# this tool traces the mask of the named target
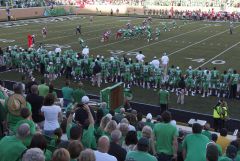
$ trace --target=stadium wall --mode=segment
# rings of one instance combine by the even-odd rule
[[[116,13],[117,8],[119,10],[119,14],[124,15],[132,14],[143,15],[144,13],[144,9],[152,9],[156,10],[165,9],[169,10],[171,9],[175,10],[184,11],[188,10],[191,11],[196,10],[207,11],[205,12],[212,11],[213,8],[215,12],[221,11],[223,9],[219,7],[199,7],[195,6],[195,7],[174,6],[148,6],[145,8],[142,6],[137,6],[117,5],[87,5],[83,6],[58,6],[53,8],[63,8],[68,12],[72,14],[102,14],[106,15],[110,14],[111,8],[113,11],[115,15]],[[11,15],[14,19],[18,20],[19,19],[24,19],[41,17],[45,17],[44,14],[46,7],[36,7],[32,8],[17,8],[11,9]],[[0,21],[5,21],[7,20],[7,16],[6,11],[5,9],[0,9]],[[228,8],[223,10],[231,12],[233,11],[240,12],[240,8]]]
[[[213,127],[213,119],[211,115],[210,115],[188,111],[184,110],[176,109],[173,107],[168,110],[172,112],[173,119],[179,122],[186,123],[191,119],[194,119],[205,120],[211,124],[211,127]],[[145,115],[147,115],[147,113],[152,113],[152,115],[156,117],[156,116],[160,114],[160,107],[155,105],[146,104],[137,102],[130,102],[132,108],[144,114]],[[240,129],[240,120],[236,119],[230,119],[226,122],[226,126],[229,131],[232,132],[237,129]],[[4,83],[6,88],[12,90],[13,84],[17,82],[13,82],[15,81],[1,80],[5,82]],[[95,99],[99,100],[100,99],[99,96],[95,95],[89,95],[90,99]],[[57,94],[59,98],[62,98],[62,95],[61,90],[57,89],[56,90]]]

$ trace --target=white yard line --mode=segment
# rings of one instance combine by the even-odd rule
[[[171,39],[185,35],[189,33],[190,33],[206,28],[210,26],[205,26],[200,28],[187,32],[177,35],[173,36],[163,40],[155,42],[155,43],[150,44],[137,48],[124,52],[124,53],[122,54],[127,53],[141,49],[154,45],[158,44],[158,43],[166,41]]]
[[[213,57],[204,63],[199,66],[195,68],[195,70],[198,69],[198,68],[203,66],[207,64],[211,61],[222,55],[233,48],[240,44],[240,41],[236,43],[230,47],[226,49],[217,55]]]
[[[170,56],[184,50],[188,48],[198,44],[212,38],[222,34],[228,31],[229,31],[229,29],[224,31],[223,31],[219,33],[208,37],[199,41],[185,47],[175,51],[167,55]],[[236,27],[234,28],[236,28],[240,27],[238,26]]]

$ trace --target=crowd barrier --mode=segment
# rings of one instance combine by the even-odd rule
[[[210,123],[212,128],[213,126],[213,119],[211,115],[189,111],[177,109],[173,107],[172,107],[168,110],[172,113],[173,119],[177,121],[177,122],[188,123],[189,120],[191,119],[195,119],[204,120]],[[145,115],[147,115],[147,113],[152,113],[153,116],[156,116],[160,114],[160,107],[155,105],[146,104],[132,101],[133,102],[130,102],[132,108],[144,114]],[[227,129],[231,132],[233,132],[237,129],[240,129],[240,120],[236,119],[229,119],[226,124]],[[13,84],[17,82],[6,80],[1,80],[4,81],[5,87],[11,90],[12,90]],[[62,94],[60,89],[56,89],[57,94],[59,98],[62,98]],[[99,96],[89,94],[90,99],[99,99]],[[213,109],[208,109],[211,110]]]

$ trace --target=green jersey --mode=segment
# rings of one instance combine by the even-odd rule
[[[230,83],[233,85],[238,84],[239,80],[239,74],[232,74],[231,77],[232,82]]]

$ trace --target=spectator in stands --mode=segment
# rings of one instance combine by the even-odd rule
[[[41,113],[41,108],[43,104],[44,98],[44,97],[38,95],[38,86],[36,85],[32,85],[31,88],[31,93],[27,95],[26,99],[30,104],[32,108],[32,118],[35,123],[37,123],[40,128],[43,128],[44,118],[43,114],[42,116]]]
[[[171,113],[168,111],[166,111],[162,113],[162,115],[163,123],[159,123],[155,124],[153,132],[154,132],[154,136],[156,141],[156,152],[158,157],[158,161],[170,161],[177,158],[177,152],[178,144],[177,140],[178,134],[177,128],[170,123],[171,119]]]
[[[14,132],[15,134],[17,130],[21,125],[21,124],[26,123],[29,125],[30,129],[30,136],[25,139],[24,144],[27,146],[29,146],[30,143],[32,138],[32,135],[34,135],[36,131],[36,127],[34,122],[32,121],[31,117],[31,113],[28,108],[22,108],[20,114],[20,116],[24,119],[19,121],[18,121],[15,127]]]
[[[218,138],[216,143],[220,145],[222,148],[222,152],[225,153],[227,147],[230,143],[230,141],[227,137],[227,129],[223,128],[220,130],[220,136]]]
[[[117,161],[116,157],[108,154],[107,151],[108,153],[110,145],[109,138],[107,136],[103,136],[99,138],[98,143],[97,149],[99,150],[95,151],[94,152],[96,158],[96,161]]]
[[[27,79],[29,80],[26,84],[26,88],[25,86],[26,90],[25,88],[26,94],[30,94],[31,92],[31,88],[33,85],[37,85],[37,81],[36,83],[35,78],[31,78]]]
[[[86,104],[82,105],[77,109],[75,115],[75,120],[79,122],[78,123],[82,125],[83,128],[82,143],[83,144],[85,148],[89,148],[96,149],[96,139],[94,133],[95,130],[94,125],[94,120],[93,116],[94,112],[90,110],[89,106]],[[88,118],[83,118],[83,116],[86,117]]]
[[[104,130],[106,127],[106,126],[111,120],[109,117],[105,116],[101,119],[100,125],[98,128],[97,127],[96,134],[98,138],[103,135],[104,131]]]
[[[124,143],[122,147],[128,152],[135,149],[136,147],[136,145],[138,142],[137,136],[137,132],[135,131],[128,131],[128,132],[125,138],[125,145]]]
[[[217,141],[218,137],[218,135],[214,133],[212,134],[211,135],[211,140],[215,143],[216,143],[217,148],[218,148],[218,152],[219,156],[222,156],[222,147],[218,144],[215,142]]]
[[[79,157],[79,161],[96,161],[96,158],[94,153],[93,150],[89,149],[84,149],[86,150],[82,151]]]
[[[69,144],[68,148],[69,154],[70,152],[71,161],[76,161],[80,155],[80,154],[83,150],[84,148],[80,141],[73,141]]]
[[[23,154],[22,161],[45,161],[45,157],[42,150],[38,148],[33,148],[29,149]]]
[[[237,148],[235,146],[231,145],[229,145],[228,147],[227,145],[226,154],[227,155],[219,157],[219,160],[217,161],[235,161],[235,160],[237,156]]]
[[[124,141],[127,134],[129,130],[128,125],[129,124],[124,123],[120,123],[118,127],[122,134],[122,139],[120,140]],[[122,143],[121,144],[122,146]]]
[[[79,82],[77,87],[73,92],[73,97],[74,103],[83,103],[81,101],[82,97],[86,95],[86,92],[82,89],[83,85],[83,84],[81,81],[80,84]]]
[[[53,94],[55,98],[55,102],[56,100],[57,102],[58,98],[56,91],[54,90],[54,86],[52,82],[51,83],[49,86],[49,93]]]
[[[70,156],[69,152],[65,149],[64,148],[60,148],[60,149],[55,150],[52,157],[52,161],[70,161]]]
[[[44,79],[43,80],[42,78],[41,83],[42,84],[38,85],[39,96],[45,97],[45,95],[46,97],[49,92],[49,86],[47,86]]]
[[[67,80],[65,83],[65,85],[62,89],[63,101],[63,107],[65,107],[66,108],[71,102],[72,104],[73,96],[73,90],[70,86],[70,81]]]
[[[113,132],[112,130],[111,137],[110,147],[108,153],[109,154],[116,157],[118,161],[125,161],[126,155],[127,153],[125,149],[121,147],[122,146],[118,144],[120,144],[120,141],[122,137],[121,131],[119,130],[114,130]]]
[[[120,112],[114,116],[114,119],[118,124],[125,116],[124,112],[125,114],[125,109],[124,108],[120,108]]]
[[[5,137],[1,139],[0,144],[0,152],[1,160],[4,161],[15,161],[21,159],[21,156],[22,154],[27,148],[23,143],[25,139],[29,136],[30,132],[29,125],[25,123],[21,125],[20,126],[17,130],[17,131],[16,135],[10,136],[5,136]]]
[[[178,140],[177,138],[178,142],[178,146],[177,157],[177,161],[184,161],[182,154],[182,150],[183,148],[182,143],[184,139],[185,135],[185,134],[181,129],[179,132]]]
[[[39,148],[44,152],[45,158],[46,161],[51,161],[52,153],[52,152],[47,149],[47,143],[48,145],[47,141],[43,135],[39,133],[37,133],[33,135],[31,142],[29,146],[29,148]]]
[[[104,135],[108,136],[110,139],[112,131],[115,131],[113,130],[117,129],[117,125],[116,121],[112,120],[109,122],[108,123],[105,128],[104,131]]]
[[[149,151],[148,151],[151,155],[155,155],[156,153],[154,141],[153,136],[153,132],[152,128],[148,126],[144,126],[142,130],[142,137],[144,137],[148,139],[149,139]]]
[[[207,161],[218,161],[219,153],[218,154],[218,149],[215,143],[209,143],[207,146],[206,153],[206,157]]]
[[[208,123],[207,122],[204,126],[204,131],[202,131],[202,134],[208,137],[209,139],[210,141],[212,136],[211,133],[210,131],[209,133],[210,128],[210,124]]]
[[[55,105],[54,106],[54,102],[55,98],[53,94],[49,94],[45,97],[44,102],[44,106],[42,106],[41,111],[43,114],[45,119],[44,124],[44,134],[50,136],[52,136],[54,132],[54,130],[60,127],[58,120],[59,117],[61,117],[61,108],[59,106]]]
[[[158,94],[159,94],[160,105],[161,115],[164,111],[168,110],[168,104],[170,96],[169,92],[166,90],[166,86],[163,86],[162,89],[161,88]]]
[[[154,128],[154,124],[152,122],[152,114],[150,113],[148,113],[146,117],[146,121],[145,124],[153,129]]]
[[[6,100],[4,99],[8,98],[8,94],[7,93],[4,89],[2,80],[0,83],[0,99]]]
[[[202,130],[202,126],[200,124],[196,123],[194,123],[192,127],[192,134],[188,134],[185,138],[183,142],[183,155],[184,161],[202,161],[206,160],[206,147],[210,140],[204,135],[201,134]]]
[[[126,161],[134,160],[135,161],[157,161],[157,158],[153,156],[148,153],[149,145],[149,139],[143,137],[140,139],[139,140],[137,144],[137,149],[136,151],[132,151],[128,152],[126,157]]]
[[[95,125],[95,129],[98,129],[100,125],[101,121],[104,116],[104,113],[102,109],[100,108],[98,108],[96,112],[96,118]]]
[[[129,123],[128,119],[127,118],[123,118],[120,123],[126,123],[128,126],[128,130],[131,131],[136,131],[135,127]]]
[[[8,113],[7,114],[7,120],[10,130],[13,131],[15,126],[17,122],[23,119],[20,115],[20,113],[21,109],[25,107],[29,109],[31,112],[31,107],[29,103],[27,103],[23,95],[23,88],[21,84],[14,84],[13,87],[14,94],[10,96],[10,97],[6,99],[5,104],[6,109]]]
[[[100,106],[101,109],[103,110],[104,116],[109,113],[109,109],[107,107],[107,103],[106,102],[102,102]]]

